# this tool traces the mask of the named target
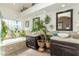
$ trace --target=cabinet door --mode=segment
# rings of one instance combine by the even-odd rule
[[[63,51],[62,55],[65,56],[76,56],[77,54],[76,49],[73,47],[70,48],[69,46],[67,47],[63,46],[65,47],[62,47],[62,51]]]
[[[51,55],[62,56],[76,56],[77,55],[76,48],[69,46],[61,44],[56,43],[52,43],[52,52],[50,53],[54,53]]]
[[[26,44],[28,47],[35,48],[35,38],[33,37],[27,37]]]
[[[51,55],[62,56],[62,48],[55,43],[52,43]]]

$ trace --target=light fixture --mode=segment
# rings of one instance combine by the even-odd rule
[[[64,4],[62,5],[61,6],[61,7],[65,7],[67,5]]]

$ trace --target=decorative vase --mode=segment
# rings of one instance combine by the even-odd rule
[[[39,46],[38,51],[43,52],[44,51],[45,41],[43,40],[37,40],[38,46]]]

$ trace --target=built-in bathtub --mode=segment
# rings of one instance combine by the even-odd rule
[[[14,53],[19,50],[22,49],[26,48],[26,43],[25,45],[26,41],[26,38],[24,37],[18,37],[20,38],[16,38],[4,40],[0,43],[0,46],[2,55],[8,55],[12,53]]]

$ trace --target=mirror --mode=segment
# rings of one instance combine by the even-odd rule
[[[56,30],[61,31],[72,31],[73,29],[73,9],[69,9],[71,10],[61,11],[63,12],[57,12],[56,15]]]
[[[32,32],[39,31],[40,28],[37,26],[37,22],[39,25],[40,21],[40,17],[35,17],[37,18],[33,18],[33,23],[32,28]]]

